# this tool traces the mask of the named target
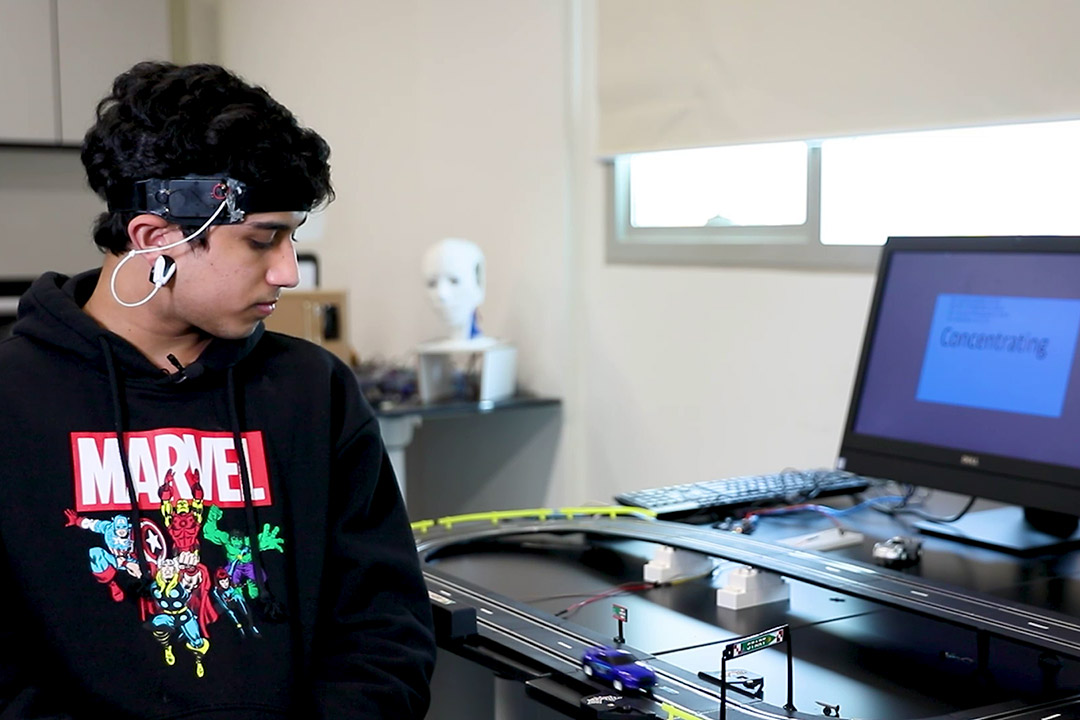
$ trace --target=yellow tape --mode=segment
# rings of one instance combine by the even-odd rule
[[[684,711],[665,702],[661,702],[661,710],[668,712],[668,720],[672,720],[674,718],[678,718],[682,720],[701,720],[702,716],[701,716]]]
[[[534,518],[543,521],[553,515],[562,515],[567,517],[604,515],[610,518],[626,515],[656,517],[655,511],[643,508],[623,506],[586,506],[582,507],[568,507],[556,509],[543,508],[535,509],[505,510],[463,514],[442,517],[435,520],[425,520],[413,522],[412,529],[416,532],[426,533],[435,523],[449,530],[456,524],[468,522],[477,522],[486,521],[496,525],[503,520],[511,519]]]

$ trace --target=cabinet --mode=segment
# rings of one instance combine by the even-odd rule
[[[60,112],[60,136],[63,143],[80,144],[86,131],[93,122],[96,104],[109,90],[115,76],[138,61],[150,59],[167,60],[172,58],[170,38],[168,0],[57,0],[58,51]]]
[[[37,143],[55,143],[59,136],[59,120],[55,95],[56,59],[53,30],[53,2],[28,2],[24,0],[0,0],[0,80],[0,142],[17,141]]]
[[[6,68],[0,77],[0,143],[78,145],[93,120],[96,103],[106,94],[115,75],[142,59],[171,59],[169,0],[0,0],[0,67]]]

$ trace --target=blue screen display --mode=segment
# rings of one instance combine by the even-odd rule
[[[955,294],[941,294],[936,298],[916,396],[921,401],[1059,418],[1063,409],[1080,326],[1080,300]]]
[[[858,434],[970,452],[1080,468],[1080,365],[1076,354],[1080,328],[1080,254],[1066,253],[902,250],[892,254],[878,303],[874,325],[869,331],[870,350],[863,371],[853,430]]]

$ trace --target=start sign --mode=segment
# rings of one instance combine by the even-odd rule
[[[742,639],[725,646],[723,653],[726,659],[750,654],[774,645],[782,643],[785,639],[786,626],[779,627],[751,636]]]

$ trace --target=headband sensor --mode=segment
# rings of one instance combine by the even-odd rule
[[[126,211],[154,214],[168,221],[182,226],[202,224],[213,218],[212,224],[233,224],[243,222],[246,213],[250,212],[247,186],[243,182],[227,177],[188,176],[183,178],[142,180],[129,185],[114,196],[109,197],[108,208],[111,212]]]

